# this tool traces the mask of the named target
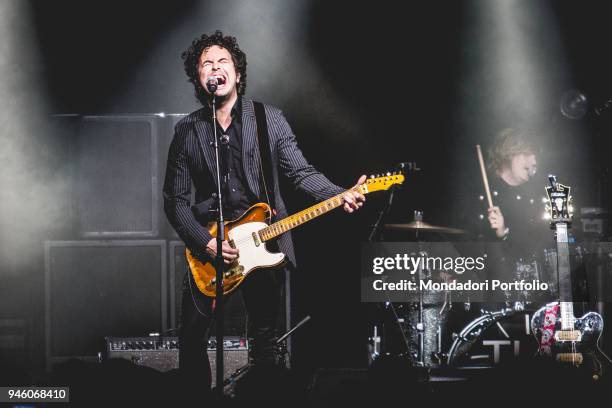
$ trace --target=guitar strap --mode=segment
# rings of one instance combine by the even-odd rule
[[[558,318],[559,310],[559,303],[554,302],[546,305],[544,319],[540,341],[540,348],[541,352],[545,355],[551,355],[551,347],[555,341],[554,336],[556,323]]]
[[[257,129],[256,134],[258,141],[258,146],[260,158],[260,171],[261,175],[260,180],[260,190],[262,194],[265,194],[265,197],[259,197],[263,200],[265,198],[270,208],[274,209],[274,189],[272,167],[271,147],[265,113],[264,105],[260,102],[253,101]]]

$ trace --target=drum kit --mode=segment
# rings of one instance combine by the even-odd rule
[[[449,292],[429,293],[420,292],[418,301],[407,303],[386,302],[379,305],[378,317],[373,325],[374,336],[370,338],[370,362],[382,356],[404,357],[413,367],[419,367],[429,372],[433,369],[466,369],[489,368],[532,358],[537,351],[538,345],[530,330],[531,313],[542,306],[526,294],[524,300],[516,301],[516,297],[494,303],[453,302]],[[419,242],[431,238],[433,234],[446,238],[464,236],[468,231],[430,224],[423,221],[423,213],[415,210],[415,220],[405,224],[385,224],[384,229],[395,234],[399,233],[405,242],[407,235]],[[521,259],[516,262],[515,275],[517,279],[545,281],[544,270],[554,267],[534,256],[526,260]],[[415,279],[429,279],[436,272],[420,268],[415,275]]]

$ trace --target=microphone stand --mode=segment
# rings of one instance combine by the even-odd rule
[[[278,350],[278,360],[286,362],[287,358],[287,349],[285,340],[295,331],[311,319],[311,316],[306,316],[291,329],[278,339],[277,339],[276,343]],[[223,382],[223,386],[225,387],[231,384],[235,384],[243,375],[249,371],[252,366],[252,363],[247,363],[235,371]],[[232,396],[232,391],[230,391],[228,395]]]
[[[372,229],[368,237],[368,242],[373,242],[377,236],[382,222],[389,212],[392,206],[394,196],[396,189],[400,187],[397,185],[393,185],[389,191],[388,197],[388,201],[386,205],[380,212],[376,221],[372,227]],[[397,170],[402,173],[406,170],[408,162],[402,162],[397,165]]]
[[[223,211],[223,203],[221,183],[221,175],[219,147],[217,132],[216,101],[215,93],[217,88],[217,84],[207,84],[208,88],[212,95],[212,117],[216,165],[217,191],[217,206],[218,210],[216,240],[216,248],[217,248],[215,260],[216,279],[215,315],[216,323],[216,384],[223,384],[224,378],[224,338],[223,333],[224,329],[223,296],[224,287],[223,282],[223,277],[224,261],[222,253],[222,244],[225,239],[225,233]],[[219,398],[223,396],[223,387],[216,387]]]
[[[306,317],[296,324],[296,326],[291,329],[278,339],[276,343],[278,350],[278,357],[280,363],[281,359],[286,365],[287,361],[287,345],[285,340],[295,331],[311,319],[310,315]]]
[[[381,223],[386,216],[389,212],[392,206],[395,190],[397,187],[397,185],[393,185],[390,189],[388,196],[388,201],[384,208],[380,212],[376,221],[372,227],[372,229],[368,237],[368,242],[373,242],[377,236],[379,232]]]

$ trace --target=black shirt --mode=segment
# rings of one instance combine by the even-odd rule
[[[510,281],[524,278],[528,280],[537,278],[543,281],[550,281],[550,269],[545,267],[545,250],[554,245],[554,238],[548,221],[544,219],[545,208],[542,199],[545,195],[544,189],[545,183],[538,178],[520,186],[510,186],[498,178],[494,178],[491,184],[491,192],[494,205],[499,207],[503,215],[505,224],[509,229],[508,236],[503,240],[496,237],[490,226],[487,215],[487,201],[483,194],[479,196],[481,210],[478,215],[482,237],[489,243],[486,251],[489,257],[487,274],[489,279],[499,279]]]
[[[245,210],[258,201],[254,194],[249,189],[244,170],[242,156],[242,99],[239,97],[232,108],[231,113],[231,122],[228,128],[224,130],[217,120],[217,134],[220,139],[219,147],[220,151],[221,181],[223,189],[224,209],[224,216],[230,219],[234,219],[240,216]],[[207,109],[208,121],[211,122],[211,109]]]
[[[554,242],[549,222],[544,219],[545,209],[543,204],[545,180],[541,182],[538,178],[520,186],[511,186],[496,177],[491,184],[491,191],[494,204],[499,207],[504,217],[505,226],[509,228],[508,239],[512,244],[519,257],[537,253]],[[483,194],[478,198],[481,202],[479,218],[481,229],[485,235],[496,240],[487,218],[487,208],[486,199]]]

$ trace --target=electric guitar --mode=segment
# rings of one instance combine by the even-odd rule
[[[279,265],[285,261],[285,253],[270,253],[266,248],[265,243],[294,228],[330,211],[344,204],[343,195],[349,191],[356,191],[364,195],[375,191],[386,190],[394,185],[404,183],[404,174],[387,173],[387,175],[376,177],[372,176],[366,182],[299,212],[269,225],[265,222],[271,219],[272,211],[267,203],[258,203],[249,208],[236,220],[225,222],[225,235],[230,246],[239,250],[238,258],[232,263],[226,266],[223,275],[223,290],[224,294],[230,293],[238,287],[249,274],[255,270]],[[205,295],[211,297],[216,297],[216,272],[213,259],[203,262],[197,258],[187,248],[186,255],[191,272],[199,290]],[[217,233],[217,223],[211,223],[208,227],[210,233],[214,238]]]
[[[598,344],[603,331],[603,320],[601,315],[595,312],[589,312],[580,318],[574,317],[568,238],[568,229],[571,223],[573,209],[571,203],[570,188],[556,182],[556,176],[549,176],[550,184],[546,189],[548,199],[546,203],[547,216],[551,221],[551,228],[556,229],[557,259],[557,267],[559,287],[559,302],[550,303],[535,312],[531,322],[532,330],[540,346],[538,352],[539,356],[548,356],[560,362],[587,369],[595,380],[603,374],[602,357],[605,358]]]

